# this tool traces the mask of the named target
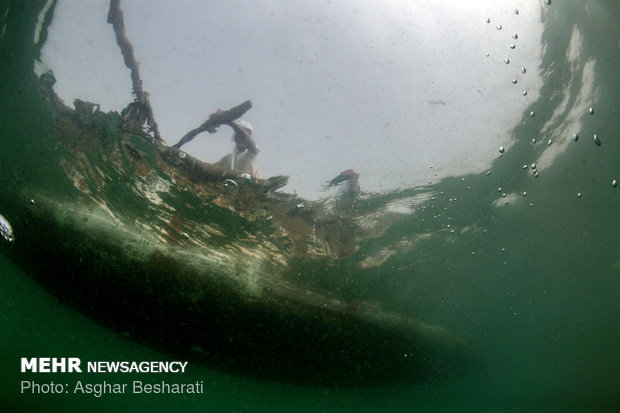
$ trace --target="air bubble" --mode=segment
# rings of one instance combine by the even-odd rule
[[[296,205],[297,210],[298,209],[302,209],[305,208],[305,205],[302,203],[300,203]]]
[[[519,13],[519,10],[518,9],[514,9],[515,16],[516,15],[520,14]]]
[[[527,196],[527,192],[523,191],[525,192],[522,192],[522,194],[524,197]]]
[[[597,146],[601,146],[602,143],[601,142],[597,135],[598,134],[594,134],[593,138],[594,142]]]
[[[238,185],[234,180],[230,179],[226,179],[224,182],[224,186],[229,187],[227,186],[233,185],[234,187],[238,187]]]
[[[549,145],[553,144],[552,143],[552,139],[549,139],[547,143]]]
[[[590,115],[594,114],[594,110],[593,107],[589,107],[588,111]]]
[[[527,96],[527,92],[528,94],[527,90],[524,89],[523,92],[523,96]]]
[[[516,45],[515,44],[511,44],[510,47],[510,49],[515,49],[516,47]]]
[[[190,238],[188,234],[184,232],[180,235],[185,239],[189,239]]]
[[[500,24],[499,23],[496,27],[497,30],[502,30],[502,25]]]
[[[551,3],[551,0],[545,0],[545,4],[548,5],[552,4]]]
[[[502,153],[506,152],[505,151],[505,148],[502,146],[499,147],[499,152]]]
[[[509,58],[505,58],[504,60],[505,64],[509,64],[510,62]]]
[[[531,169],[535,170],[536,168],[536,164],[534,163],[531,164]]]
[[[611,186],[615,188],[616,186],[617,188],[617,181],[618,180],[614,179],[611,184],[613,185]]]
[[[518,80],[517,82],[517,79],[512,79],[512,84],[517,84]]]
[[[531,111],[530,114],[531,117],[534,117],[535,116],[535,112],[533,111]]]
[[[524,166],[521,168],[526,169],[528,168],[528,165],[522,165]]]
[[[536,142],[536,138],[532,138],[532,144],[535,144]]]
[[[500,186],[498,189],[498,192],[502,192],[502,188]]]
[[[526,71],[527,71],[525,67],[522,67],[521,70],[522,73],[526,73]]]
[[[491,19],[490,21],[490,17],[489,19],[487,16],[486,21],[487,24],[490,23]]]
[[[582,197],[582,195],[580,191],[578,194],[577,192],[577,197],[580,198]]]
[[[578,134],[575,133],[573,136],[573,140],[576,141],[578,141],[579,137]]]
[[[537,178],[539,176],[539,172],[536,170],[534,173],[534,177]]]

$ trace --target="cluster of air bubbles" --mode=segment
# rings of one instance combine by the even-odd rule
[[[0,236],[9,242],[13,242],[14,240],[13,230],[9,222],[5,217],[0,214]]]

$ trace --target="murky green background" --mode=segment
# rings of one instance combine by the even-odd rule
[[[156,360],[168,358],[97,325],[61,303],[0,254],[0,403],[12,411],[313,411],[620,411],[620,188],[611,186],[614,179],[620,179],[620,117],[618,111],[620,91],[620,5],[610,1],[553,1],[554,10],[545,24],[543,66],[549,68],[540,97],[524,114],[514,133],[518,141],[490,168],[493,173],[450,178],[431,186],[438,196],[370,245],[362,245],[370,255],[412,233],[432,232],[440,235],[387,263],[378,278],[377,272],[361,272],[353,280],[345,274],[330,274],[333,288],[345,288],[355,295],[371,297],[396,310],[433,320],[459,332],[482,355],[479,367],[464,377],[427,384],[345,389],[302,387],[235,377],[190,364],[189,372],[181,377],[165,376],[169,382],[205,381],[205,395],[102,396],[19,395],[19,357],[75,356],[87,360]],[[46,175],[51,118],[37,96],[32,64],[37,51],[32,44],[32,28],[43,1],[12,2],[6,32],[0,43],[0,164],[3,171],[0,184],[6,186],[55,182],[53,166]],[[579,136],[536,179],[530,169],[522,170],[540,155],[547,140],[541,130],[547,121],[560,130],[569,113],[555,112],[562,103],[561,91],[574,75],[574,93],[581,88],[583,67],[594,60],[593,84],[597,99],[586,103],[578,132]],[[569,70],[566,55],[574,25],[581,31],[583,47],[574,70]],[[504,192],[520,194],[507,205],[496,207],[491,204],[501,197],[500,186]],[[48,380],[74,382],[76,378],[54,373]],[[599,147],[592,141],[595,132],[602,142]],[[452,233],[447,226],[470,230]],[[537,145],[530,143],[533,136],[540,137]],[[592,115],[587,113],[588,106],[595,107]],[[150,381],[144,374],[134,378]]]

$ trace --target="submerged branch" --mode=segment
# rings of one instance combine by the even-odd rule
[[[137,102],[141,104],[143,109],[146,113],[148,127],[151,129],[157,142],[162,140],[154,116],[152,108],[150,104],[149,94],[142,89],[142,82],[139,72],[139,64],[135,59],[133,50],[133,46],[126,36],[123,14],[120,4],[120,0],[110,0],[110,8],[107,18],[107,22],[113,25],[117,43],[121,50],[126,67],[130,69],[133,88],[133,92]]]
[[[245,114],[252,106],[251,100],[248,100],[226,111],[220,110],[211,114],[207,120],[201,125],[185,134],[177,144],[173,145],[173,147],[178,148],[192,140],[199,134],[206,131],[210,133],[216,133],[216,128],[223,124],[231,123]]]

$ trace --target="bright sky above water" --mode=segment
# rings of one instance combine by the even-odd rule
[[[134,46],[145,88],[149,93],[160,131],[169,144],[175,143],[183,134],[202,123],[211,112],[252,99],[254,106],[245,118],[254,124],[254,136],[261,149],[260,158],[263,177],[282,174],[292,176],[287,191],[311,198],[320,196],[321,185],[349,167],[359,172],[362,189],[377,192],[440,181],[441,177],[485,171],[498,154],[498,146],[510,147],[510,130],[519,122],[526,107],[537,98],[540,85],[541,33],[540,6],[537,2],[485,1],[472,2],[444,1],[424,2],[394,1],[384,4],[354,1],[228,1],[224,2],[131,0],[122,2],[128,36]],[[75,97],[103,104],[102,110],[120,110],[132,99],[129,72],[124,66],[111,26],[106,23],[108,1],[59,0],[42,58],[57,76],[57,92],[68,104]],[[232,149],[230,128],[224,127],[215,135],[202,134],[182,149],[206,161],[215,161]]]

